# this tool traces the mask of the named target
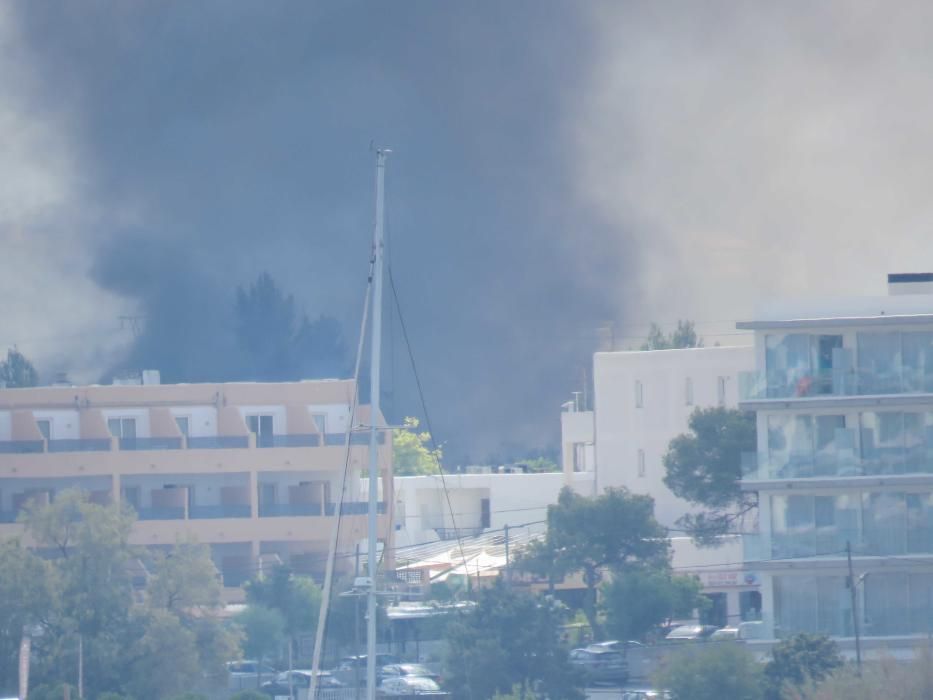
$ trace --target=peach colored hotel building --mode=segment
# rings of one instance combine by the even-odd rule
[[[337,560],[338,570],[352,570],[354,545],[365,540],[367,504],[360,501],[360,472],[369,466],[369,406],[361,406],[350,416],[355,387],[352,380],[322,380],[280,383],[159,384],[157,372],[146,371],[136,383],[101,386],[57,386],[0,390],[0,539],[22,533],[16,517],[29,500],[47,502],[65,488],[81,488],[95,502],[121,501],[135,508],[138,518],[133,533],[133,544],[162,548],[190,535],[209,546],[230,600],[238,598],[238,587],[265,567],[281,562],[301,573],[322,577],[336,512],[341,474],[347,468]],[[388,505],[393,502],[390,431],[379,433],[379,465],[381,478],[379,533],[388,555],[393,549]]]

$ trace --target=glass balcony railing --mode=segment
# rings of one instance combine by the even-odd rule
[[[884,372],[854,368],[842,369],[775,371],[764,372],[756,371],[739,373],[739,401],[778,400],[789,400],[807,398],[917,394],[933,393],[933,373],[901,369],[896,371]]]
[[[137,508],[137,515],[139,520],[185,520],[185,507],[157,507],[141,508]]]
[[[9,454],[21,454],[40,453],[44,451],[44,442],[41,440],[15,440],[13,441],[0,441],[0,453]]]
[[[121,438],[119,441],[119,450],[124,451],[153,450],[172,450],[181,449],[182,445],[182,438],[164,437],[153,437],[147,438],[137,437],[135,438]]]
[[[310,516],[318,516],[322,515],[322,508],[320,504],[309,503],[305,504],[269,503],[260,503],[259,508],[259,517],[266,517]]]
[[[902,475],[917,474],[933,474],[933,445],[912,447],[875,447],[861,454],[850,448],[833,449],[829,448],[815,452],[801,451],[779,456],[751,455],[743,458],[742,471],[744,480],[770,480]]]
[[[189,437],[187,443],[189,449],[240,449],[249,447],[249,440],[248,436],[203,436],[199,437]]]
[[[111,451],[111,440],[108,438],[79,438],[75,439],[54,439],[49,441],[48,446],[48,452],[76,452],[107,451]]]
[[[145,437],[121,438],[117,440],[117,448],[122,451],[172,450],[191,449],[248,449],[251,441],[247,435],[189,436],[185,442],[182,438],[170,437]],[[28,454],[48,452],[60,453],[79,452],[111,451],[113,447],[111,438],[76,438],[72,439],[56,439],[47,441],[39,440],[0,440],[0,454]],[[261,436],[256,440],[256,446],[262,448],[304,448],[324,446],[344,446],[346,436],[342,433],[328,433],[322,436],[317,434],[280,434]],[[351,446],[369,446],[369,434],[361,432],[351,434]],[[378,444],[386,443],[386,430],[378,433]]]
[[[189,519],[243,518],[247,518],[251,517],[251,509],[249,505],[219,504],[215,505],[196,505],[190,506],[188,515]]]

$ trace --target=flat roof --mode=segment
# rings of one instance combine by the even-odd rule
[[[736,327],[743,330],[756,330],[778,328],[836,327],[859,325],[894,325],[933,324],[933,295],[917,294],[799,301],[777,301],[764,305],[757,310],[753,320],[737,322]]]

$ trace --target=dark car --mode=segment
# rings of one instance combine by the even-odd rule
[[[620,652],[589,647],[571,650],[569,657],[571,664],[582,672],[587,683],[622,683],[628,678],[628,668],[625,658]]]
[[[291,680],[292,693],[297,697],[302,697],[301,690],[307,691],[310,687],[310,681],[313,673],[309,670],[292,670],[294,671],[280,673],[275,680],[262,684],[260,691],[274,698],[279,697],[289,697],[289,676]],[[326,671],[320,671],[317,676],[318,680],[316,685],[320,689],[333,689],[346,688],[345,684]]]

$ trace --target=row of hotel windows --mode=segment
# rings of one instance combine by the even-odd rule
[[[720,375],[717,379],[717,406],[726,406],[726,390],[728,377]],[[684,397],[685,405],[690,406],[694,406],[694,387],[692,378],[686,377],[684,387]],[[643,383],[639,380],[635,380],[635,408],[644,408],[645,402],[645,393]]]
[[[849,543],[855,553],[866,555],[933,554],[933,492],[892,492],[850,491],[833,495],[777,495],[771,497],[771,529],[770,550],[765,558],[775,559],[820,556],[842,553]]]
[[[273,415],[246,415],[246,423],[249,431],[256,435],[257,444],[261,446],[271,441],[274,434],[273,425]],[[108,429],[113,437],[123,439],[133,439],[137,437],[137,431],[136,418],[130,417],[107,419]],[[37,419],[36,424],[44,439],[51,440],[53,435],[53,421],[49,419]],[[189,437],[190,416],[175,416],[176,425],[182,436]],[[326,430],[326,414],[312,414],[319,433],[324,434]]]
[[[775,629],[776,637],[785,637],[800,633],[822,634],[847,637],[853,636],[851,601],[851,595],[845,575],[828,576],[777,576],[773,578]],[[863,634],[870,636],[933,634],[933,573],[873,573],[866,577],[862,586],[864,599],[857,608],[861,616],[860,626]]]
[[[816,476],[834,476],[933,472],[933,411],[864,411],[852,414],[799,414],[779,413],[767,415],[767,468],[771,477],[780,478]]]
[[[765,361],[769,392],[776,397],[788,395],[890,393],[909,391],[933,392],[933,331],[889,332],[859,332],[855,334],[855,347],[845,347],[843,334],[770,334],[765,337]]]

